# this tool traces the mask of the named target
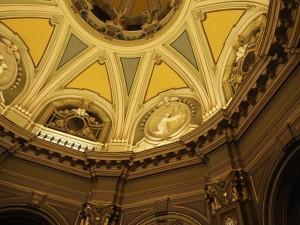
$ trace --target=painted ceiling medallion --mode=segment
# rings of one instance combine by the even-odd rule
[[[5,90],[11,87],[13,89],[17,87],[21,78],[22,74],[22,70],[20,64],[20,54],[18,50],[18,46],[14,44],[9,40],[5,38],[0,38],[0,91]]]
[[[150,4],[146,1],[138,0],[131,0],[125,7],[122,2],[118,5],[108,0],[72,0],[72,8],[93,28],[100,33],[107,39],[111,40],[113,39],[130,41],[131,40],[136,40],[153,37],[155,33],[162,29],[165,25],[171,21],[181,4],[182,0],[172,0],[168,1],[164,4],[160,4],[158,0],[155,4]]]

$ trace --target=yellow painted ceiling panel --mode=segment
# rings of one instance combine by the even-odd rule
[[[207,16],[206,20],[203,22],[203,26],[208,40],[215,62],[217,62],[219,56],[223,48],[224,43],[226,40],[232,28],[238,21],[245,11],[246,10],[227,10],[225,11],[221,11],[211,12],[206,14]]]
[[[104,98],[109,101],[112,102],[112,100],[111,89],[107,71],[105,64],[101,65],[97,62],[93,64],[81,73],[66,86],[66,88],[85,89],[92,91],[97,93]]]
[[[131,13],[131,15],[139,15],[142,10],[145,14],[148,9],[148,5],[147,1],[139,0],[135,0]]]
[[[118,9],[120,4],[122,1],[123,0],[110,0],[110,3],[117,9]]]
[[[170,67],[165,63],[164,62],[160,65],[155,65],[153,71],[149,84],[145,100],[146,101],[160,93],[167,90],[174,88],[181,88],[188,87],[188,86],[180,76]]]
[[[38,65],[46,49],[52,34],[54,27],[49,24],[49,19],[45,18],[15,18],[13,19],[2,19],[1,22],[2,22],[21,37],[22,40],[24,41],[28,48],[31,56],[36,67]]]

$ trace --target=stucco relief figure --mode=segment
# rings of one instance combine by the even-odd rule
[[[7,65],[4,60],[4,56],[0,54],[0,79],[5,79],[6,77],[5,78],[4,74],[7,68]]]
[[[153,132],[154,135],[164,135],[170,132],[171,131],[179,129],[180,127],[184,122],[186,118],[186,115],[182,112],[177,109],[179,108],[175,108],[175,111],[173,115],[172,115],[169,113],[165,113],[165,114],[158,124],[157,127],[157,131]]]
[[[179,102],[179,99],[175,97],[164,97],[162,101],[159,102],[154,110],[149,114],[148,112],[148,120],[144,119],[143,123],[146,123],[142,126],[146,127],[143,130],[146,136],[150,140],[155,140],[155,141],[163,139],[165,140],[177,137],[180,133],[184,132],[188,129],[191,118],[191,110],[188,105],[182,102]]]
[[[236,54],[237,58],[236,59],[236,63],[242,58],[245,56],[248,45],[249,44],[245,44],[244,46],[239,47],[239,48]]]
[[[85,111],[87,110],[79,108],[77,109],[73,109],[71,110],[77,114],[77,115],[82,116],[89,116],[89,114]]]
[[[14,45],[11,41],[0,36],[0,90],[4,90],[10,88],[14,89],[18,86],[21,80],[22,73],[22,69],[20,65],[20,54],[18,51],[18,46]]]

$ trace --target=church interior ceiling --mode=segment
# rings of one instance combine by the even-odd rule
[[[235,97],[243,98],[242,87],[252,81],[250,73],[257,63],[259,58],[258,52],[265,29],[269,1],[223,1],[207,0],[203,1],[189,0],[44,0],[30,0],[2,0],[0,6],[0,114],[42,139],[80,151],[94,150],[115,152],[126,151],[140,152],[180,141],[182,137],[200,129],[211,121],[217,113],[230,107]]]

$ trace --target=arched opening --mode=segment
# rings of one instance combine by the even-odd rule
[[[10,206],[8,207],[4,207],[0,208],[0,225],[6,225],[10,224],[17,225],[58,225],[59,223],[50,215],[43,210],[39,208],[31,206]]]
[[[169,213],[165,215],[161,215],[153,216],[147,218],[142,221],[139,222],[138,225],[173,225],[171,224],[178,225],[201,225],[192,218],[188,216],[181,214],[173,212],[174,213],[170,212]]]
[[[280,160],[279,160],[271,178],[268,183],[267,194],[265,201],[265,224],[284,225],[296,224],[300,224],[300,194],[299,190],[300,186],[300,169],[299,165],[300,159],[300,140],[294,140],[285,148]]]

